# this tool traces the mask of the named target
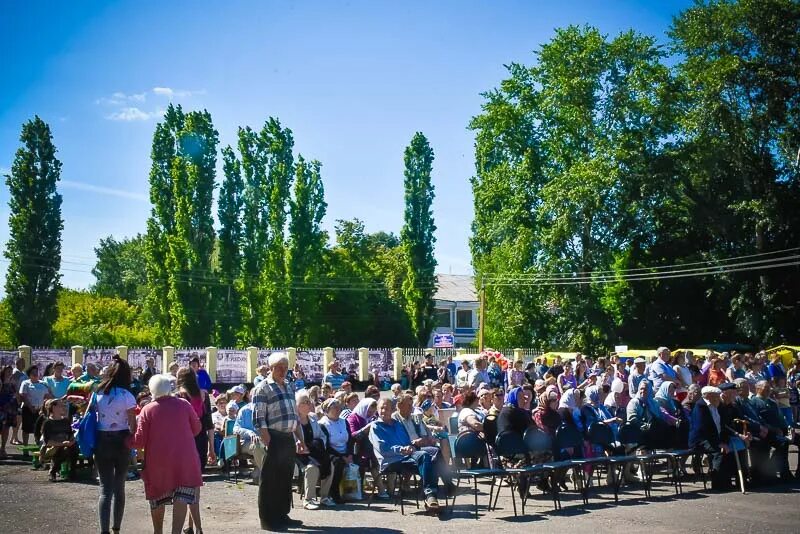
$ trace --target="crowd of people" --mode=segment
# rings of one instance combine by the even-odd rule
[[[119,532],[125,507],[125,485],[139,461],[155,532],[162,532],[166,505],[173,505],[172,533],[202,533],[199,499],[203,471],[210,465],[252,463],[251,480],[259,486],[258,508],[262,529],[275,530],[300,525],[289,516],[293,478],[299,473],[303,509],[311,510],[343,504],[343,480],[357,468],[360,480],[369,479],[377,499],[389,499],[394,488],[406,484],[404,474],[417,473],[426,510],[437,513],[441,496],[454,494],[454,454],[449,437],[473,432],[491,448],[507,432],[522,436],[531,428],[553,437],[565,426],[585,438],[582,445],[544,451],[528,462],[582,458],[619,452],[595,446],[588,435],[595,424],[608,427],[617,442],[623,425],[635,427],[640,434],[640,450],[691,449],[708,457],[712,490],[732,490],[737,456],[749,486],[794,479],[788,464],[788,445],[796,439],[800,354],[787,370],[779,358],[760,353],[675,352],[661,346],[655,359],[577,356],[574,360],[507,361],[492,353],[456,364],[450,356],[437,363],[430,354],[403,372],[386,397],[374,383],[360,396],[334,360],[320,385],[308,383],[299,367],[290,370],[286,354],[273,353],[250,388],[243,384],[218,392],[197,358],[183,369],[174,363],[161,375],[152,360],[137,374],[118,356],[105,368],[77,365],[65,373],[64,364],[54,363],[42,372],[21,360],[0,370],[0,459],[7,457],[6,443],[26,445],[32,433],[43,463],[50,463],[49,480],[73,477],[79,456],[74,432],[86,411],[97,414],[97,442],[92,459],[99,482],[98,520],[101,532]],[[235,458],[226,453],[225,440],[237,442]],[[628,482],[644,476],[632,468],[623,474]],[[543,491],[552,481],[537,481]],[[502,460],[519,466],[519,458]]]

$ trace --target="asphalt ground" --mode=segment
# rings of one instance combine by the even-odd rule
[[[300,498],[295,493],[291,517],[304,521],[304,526],[293,532],[330,532],[384,534],[403,532],[468,533],[518,531],[531,532],[568,532],[679,533],[683,532],[768,533],[800,533],[800,482],[764,488],[747,494],[704,491],[701,482],[684,483],[684,494],[676,497],[673,487],[658,477],[651,498],[646,500],[639,485],[624,486],[619,504],[614,504],[612,493],[604,488],[591,490],[589,505],[584,507],[576,491],[565,494],[562,511],[554,511],[549,496],[539,494],[527,503],[525,516],[515,517],[508,487],[503,487],[497,510],[486,512],[489,484],[479,484],[480,519],[474,519],[472,493],[459,496],[453,513],[434,517],[416,509],[413,500],[406,500],[405,517],[392,503],[376,502],[368,510],[365,503],[354,503],[335,508],[310,511],[300,508]],[[10,460],[0,462],[0,533],[72,534],[97,532],[96,512],[98,488],[85,471],[79,482],[49,482],[45,470],[32,470],[31,463],[14,454]],[[254,533],[260,531],[257,509],[257,487],[246,483],[236,484],[226,481],[220,472],[210,471],[200,495],[204,533]],[[147,533],[153,531],[141,480],[126,483],[126,508],[122,533]],[[791,464],[794,469],[797,455],[792,447]]]

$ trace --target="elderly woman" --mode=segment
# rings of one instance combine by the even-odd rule
[[[669,382],[663,382],[654,396],[662,411],[662,415],[668,416],[669,426],[674,427],[673,431],[668,434],[671,439],[670,448],[685,449],[688,443],[689,419],[689,414],[685,412],[679,401],[677,400],[675,383]]]
[[[674,426],[675,418],[662,411],[652,392],[652,383],[645,379],[640,382],[636,396],[629,403],[627,409],[627,422],[641,429],[644,437],[642,445],[644,449],[650,450],[669,447],[669,439],[670,426]]]
[[[618,426],[621,421],[618,417],[613,416],[601,400],[601,388],[598,386],[591,386],[586,389],[586,401],[581,409],[581,413],[587,431],[592,424],[598,423],[610,426],[616,438],[618,430]]]
[[[321,506],[335,506],[335,502],[330,498],[329,494],[333,480],[333,472],[329,455],[327,449],[328,441],[326,436],[313,413],[314,409],[313,404],[305,390],[300,390],[295,394],[297,406],[298,420],[302,430],[307,453],[298,455],[298,462],[302,467],[303,471],[305,492],[303,502],[303,508],[310,510],[316,510]],[[316,488],[318,481],[320,485],[320,491],[319,500],[316,496]]]
[[[561,425],[561,417],[557,410],[559,402],[558,391],[556,385],[546,386],[545,390],[539,397],[537,407],[532,414],[533,421],[539,429],[551,436],[554,436],[556,429]]]
[[[339,486],[345,466],[353,462],[353,458],[350,443],[348,428],[345,420],[340,418],[342,404],[334,399],[328,399],[323,404],[322,409],[325,415],[320,421],[320,425],[328,432],[328,451],[333,463],[333,475],[331,497],[338,505],[344,502],[339,493]]]
[[[356,460],[362,470],[370,472],[375,483],[379,499],[390,499],[383,482],[383,478],[379,474],[378,466],[369,439],[369,432],[373,424],[377,410],[377,401],[372,398],[365,398],[358,403],[346,420],[348,431],[355,447],[354,451]]]
[[[154,375],[148,385],[154,400],[142,408],[134,440],[135,447],[145,450],[145,466],[142,472],[146,497],[150,505],[154,533],[159,534],[163,533],[163,523],[166,505],[173,504],[172,534],[180,534],[186,516],[187,506],[199,505],[200,488],[203,484],[200,465],[197,456],[194,437],[203,429],[200,421],[192,407],[186,400],[170,396],[171,379],[164,375]]]

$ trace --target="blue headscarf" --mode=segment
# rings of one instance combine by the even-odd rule
[[[506,405],[513,407],[518,407],[518,396],[522,391],[522,387],[515,387],[507,394],[506,399]]]
[[[647,392],[647,399],[643,402],[638,391],[636,393],[636,397],[644,407],[645,404],[654,417],[661,418],[661,413],[660,406],[654,397],[653,392],[652,382],[644,378],[639,385],[639,390],[644,385]]]
[[[670,395],[670,387],[674,387],[674,383],[670,382],[663,382],[659,388],[659,390],[655,393],[654,397],[658,404],[668,410],[673,411],[675,410],[675,403],[674,399]]]

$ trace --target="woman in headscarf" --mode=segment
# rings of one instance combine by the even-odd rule
[[[620,419],[612,415],[608,409],[601,401],[601,388],[598,386],[591,386],[586,389],[586,402],[582,407],[581,412],[585,426],[587,430],[592,424],[597,423],[607,425],[612,429],[616,441]]]
[[[579,432],[583,433],[585,427],[581,415],[581,391],[577,389],[569,389],[562,394],[559,401],[558,410],[561,416],[562,420],[565,424],[571,424],[576,427]]]
[[[653,397],[651,382],[645,379],[640,382],[636,396],[629,403],[627,409],[627,422],[641,429],[644,437],[642,447],[649,450],[660,448],[667,448],[669,439],[669,425],[664,420],[672,417],[663,413],[660,406]]]
[[[534,422],[538,428],[552,437],[555,435],[555,431],[561,425],[561,417],[557,411],[559,400],[558,391],[556,385],[549,385],[539,397],[537,409],[533,411],[532,417]]]
[[[689,419],[683,408],[676,398],[676,387],[674,382],[663,382],[654,396],[656,401],[660,407],[665,420],[674,429],[670,434],[672,439],[671,448],[685,449],[688,445],[688,441]]]
[[[521,387],[514,387],[508,394],[506,398],[506,403],[500,411],[497,418],[497,434],[500,435],[506,432],[514,432],[523,437],[526,430],[534,424],[532,419],[530,407],[532,398],[532,395],[530,391]]]
[[[354,446],[354,457],[361,470],[370,472],[375,483],[379,499],[388,499],[389,495],[383,483],[383,478],[379,475],[377,462],[373,453],[371,444],[369,440],[369,432],[377,412],[377,401],[372,398],[363,398],[356,406],[346,420],[347,428]]]

